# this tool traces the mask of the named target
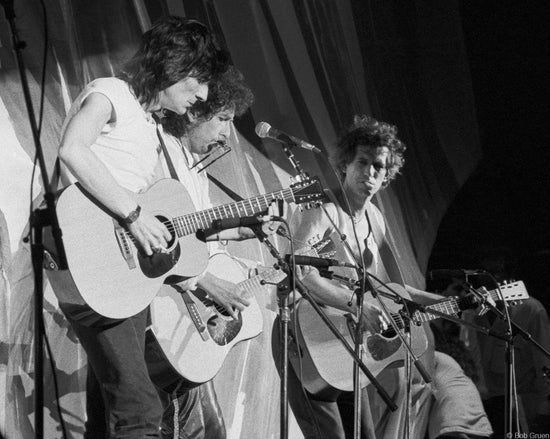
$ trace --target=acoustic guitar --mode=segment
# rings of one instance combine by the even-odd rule
[[[166,225],[173,237],[168,246],[168,252],[147,256],[137,247],[131,234],[117,220],[112,214],[78,184],[71,185],[62,192],[56,206],[70,272],[77,290],[59,289],[55,292],[60,302],[70,304],[86,304],[99,314],[114,319],[126,318],[136,314],[146,308],[164,283],[172,284],[201,273],[207,265],[208,255],[206,244],[195,236],[198,230],[210,228],[214,220],[254,215],[266,210],[274,199],[280,199],[293,203],[313,203],[322,201],[324,194],[318,180],[308,179],[294,184],[289,188],[197,212],[184,186],[172,179],[164,179],[155,183],[146,192],[138,194],[130,193],[139,205],[151,212]]]
[[[353,391],[353,361],[345,349],[320,318],[309,302],[302,299],[295,309],[291,324],[297,345],[295,351],[289,355],[291,364],[306,389],[319,399],[334,400],[340,391]],[[440,317],[434,311],[448,315],[455,315],[461,310],[471,305],[470,298],[449,298],[425,307],[425,312],[419,309],[413,310],[410,318],[401,305],[392,300],[382,297],[391,314],[394,323],[409,334],[412,349],[416,356],[422,355],[428,347],[426,334],[421,324]],[[364,331],[363,352],[362,360],[375,377],[387,367],[397,367],[403,364],[406,354],[400,339],[392,328],[379,333]],[[324,311],[351,346],[355,332],[356,320],[354,315],[331,307],[324,307]],[[515,304],[529,297],[522,281],[500,286],[505,301]],[[387,285],[406,299],[410,299],[408,292],[400,285],[391,283]],[[497,290],[481,292],[495,301],[501,300]],[[361,386],[365,387],[369,381],[362,373]],[[389,292],[384,288],[380,288],[380,292]],[[365,302],[375,299],[365,297]]]
[[[224,252],[211,256],[208,266],[208,271],[218,277],[236,283],[250,303],[243,311],[237,311],[238,319],[231,318],[225,309],[211,300],[206,292],[199,288],[195,291],[185,291],[175,285],[164,285],[151,304],[151,325],[149,329],[161,349],[163,358],[171,367],[170,371],[164,370],[163,374],[176,374],[186,380],[189,387],[211,380],[218,372],[231,348],[239,342],[255,337],[261,333],[263,326],[262,313],[255,296],[260,293],[265,293],[266,285],[276,285],[287,277],[282,270],[270,268],[247,280],[247,270],[237,261]],[[155,382],[173,381],[173,376],[155,377]]]

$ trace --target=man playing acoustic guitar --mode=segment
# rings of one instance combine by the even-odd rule
[[[252,103],[253,95],[244,82],[242,74],[231,65],[228,71],[210,83],[209,96],[206,101],[198,102],[182,117],[172,112],[166,113],[162,120],[167,150],[178,178],[186,188],[197,211],[210,208],[209,183],[202,160],[208,154],[216,154],[220,148],[224,148],[229,138],[232,122],[235,116],[241,116]],[[152,305],[152,329],[148,336],[147,357],[154,380],[158,378],[166,402],[170,401],[163,418],[161,436],[166,439],[175,437],[186,438],[210,438],[223,439],[226,435],[224,422],[212,381],[197,386],[189,384],[183,377],[179,377],[163,357],[168,352],[157,355],[159,343],[153,336],[153,332],[163,333],[160,325],[166,325],[169,317],[160,304],[161,300],[169,300],[169,308],[177,309],[178,305],[183,306],[181,295],[170,286],[165,286],[161,292],[162,299],[154,299]],[[208,268],[203,274],[178,285],[178,291],[201,289],[206,292],[234,318],[250,304],[244,293],[233,283],[212,274]],[[206,230],[204,238],[208,241],[253,239],[255,235],[247,226],[222,231]],[[209,243],[210,254],[220,251],[217,245]],[[184,317],[180,314],[176,319],[180,325]],[[186,363],[186,357],[173,360]],[[181,325],[176,332],[186,332]],[[264,229],[271,234],[269,223]],[[166,165],[165,174],[169,175],[170,171]],[[189,329],[199,334],[196,328]],[[209,348],[205,342],[203,349]],[[187,358],[190,364],[194,359]],[[204,364],[197,367],[208,367]]]
[[[167,17],[160,20],[143,35],[141,45],[132,59],[128,62],[119,78],[101,78],[91,82],[77,98],[67,118],[59,154],[62,162],[70,172],[64,174],[64,183],[76,181],[113,216],[113,220],[124,226],[135,240],[144,260],[168,245],[172,234],[164,224],[145,208],[141,208],[130,194],[145,191],[157,178],[155,171],[159,158],[158,142],[153,114],[167,109],[183,115],[194,102],[207,99],[209,80],[227,69],[227,54],[216,45],[209,30],[199,22],[176,17]],[[85,304],[65,302],[67,286],[60,272],[50,272],[50,280],[64,311],[87,354],[89,367],[87,398],[86,438],[111,437],[158,438],[163,408],[155,387],[149,377],[144,357],[147,308],[130,317],[112,320],[96,313]],[[104,410],[94,410],[98,399],[103,401]],[[125,285],[115,282],[115,289]],[[113,279],[102,280],[113,283]],[[82,318],[88,319],[84,325]]]
[[[336,253],[333,258],[360,266],[386,283],[391,281],[402,283],[399,268],[385,237],[385,223],[381,213],[372,201],[375,194],[395,178],[404,162],[403,153],[406,146],[399,140],[395,127],[367,116],[356,116],[353,124],[340,139],[333,152],[332,161],[343,182],[344,193],[338,193],[335,200],[324,208],[307,211],[293,218],[293,232],[298,248],[313,245],[320,241],[333,243]],[[434,356],[432,352],[423,358],[432,376],[436,399],[443,394],[450,399],[430,412],[432,393],[429,386],[424,384],[413,368],[412,379],[412,401],[410,419],[414,421],[410,437],[423,439],[429,418],[430,437],[488,437],[492,432],[474,385],[451,358],[443,354]],[[291,407],[306,438],[338,438],[353,437],[353,396],[351,392],[337,392],[336,398],[316,395],[303,388],[306,370],[297,365],[289,374],[289,395]],[[362,438],[404,438],[404,416],[408,403],[405,396],[406,379],[402,367],[382,370],[378,378],[399,407],[396,413],[391,412],[368,385],[362,392]],[[352,289],[335,280],[324,278],[316,268],[304,269],[303,282],[318,302],[347,313],[356,314],[356,302]],[[376,334],[387,328],[387,321],[374,299],[367,292],[363,313],[365,328],[370,334]],[[352,383],[352,360],[325,352],[327,363],[336,371],[343,371]],[[406,292],[418,303],[424,305],[439,301],[442,297],[405,285]],[[358,278],[353,269],[342,268],[339,275]],[[446,411],[453,419],[451,424],[443,422]],[[452,393],[443,391],[448,384],[453,386]],[[319,331],[308,329],[316,334],[311,339],[320,338]],[[308,335],[303,329],[304,338]]]

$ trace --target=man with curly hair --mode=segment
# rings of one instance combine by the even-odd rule
[[[168,153],[178,179],[186,188],[196,210],[201,211],[212,207],[209,195],[209,182],[202,161],[206,154],[213,153],[228,142],[234,117],[243,115],[253,102],[253,94],[244,82],[242,74],[233,66],[210,85],[208,100],[198,102],[183,116],[168,111],[163,118],[164,138]],[[152,339],[148,347],[148,359],[153,377],[159,377],[162,382],[162,394],[167,405],[163,419],[161,435],[166,439],[177,437],[199,439],[205,438],[222,439],[226,436],[225,425],[212,381],[190,389],[186,380],[177,376],[168,380],[166,368],[170,368],[157,353],[156,340]],[[223,306],[229,315],[238,318],[236,311],[241,311],[250,303],[237,285],[212,274],[208,267],[203,274],[178,285],[181,290],[193,290],[198,287],[207,293],[214,301]],[[204,239],[209,242],[210,255],[224,250],[211,241],[248,239],[256,236],[249,227],[240,227],[233,229],[219,231],[203,230]],[[151,306],[153,331],[163,322],[162,310],[157,311],[155,298]],[[170,175],[168,166],[165,162],[165,174]]]
[[[334,250],[336,259],[360,266],[384,282],[400,282],[402,278],[396,259],[386,238],[386,226],[382,213],[373,203],[374,195],[387,186],[399,173],[404,163],[405,146],[397,136],[397,128],[368,116],[356,116],[353,123],[340,139],[330,158],[342,182],[342,190],[337,193],[333,202],[325,205],[323,209],[312,209],[292,218],[293,235],[298,248],[328,242]],[[419,411],[410,414],[413,425],[412,438],[423,439],[429,417],[434,420],[434,425],[430,425],[430,437],[487,437],[492,433],[473,383],[461,380],[464,375],[458,365],[448,356],[434,358],[427,354],[428,370],[435,370],[433,378],[437,394],[452,398],[450,402],[441,406],[437,413],[428,414],[432,391],[425,385],[415,386],[420,377],[413,371],[413,407]],[[300,369],[289,372],[289,396],[291,407],[306,438],[344,438],[353,436],[353,393],[341,392],[336,398],[312,395],[303,388],[299,379]],[[406,381],[403,370],[393,369],[383,370],[377,377],[401,409],[396,413],[391,413],[370,385],[362,393],[362,438],[399,439],[405,437],[404,423],[407,401],[404,391]],[[336,280],[326,278],[315,268],[304,268],[302,281],[319,303],[353,314],[357,313],[356,299],[352,288]],[[377,302],[366,294],[362,317],[364,326],[370,333],[377,333],[387,328],[388,323]],[[456,385],[456,376],[473,395],[455,405],[453,396],[456,386],[450,393],[442,391],[446,381]],[[405,285],[406,290],[416,303],[426,305],[439,301],[443,297]],[[355,270],[335,267],[334,271],[346,277],[356,277]],[[441,418],[440,412],[449,414],[453,422],[447,423],[448,417]],[[459,408],[465,410],[465,418],[463,413],[454,417]],[[467,391],[457,396],[463,398]]]
[[[168,110],[184,115],[195,102],[207,100],[209,80],[227,70],[227,53],[218,47],[208,29],[197,21],[176,17],[164,17],[142,36],[141,44],[133,58],[127,63],[119,78],[99,78],[88,84],[75,101],[65,123],[59,154],[63,167],[62,181],[67,184],[77,181],[122,224],[127,228],[145,254],[150,255],[166,246],[171,237],[169,230],[151,213],[140,207],[127,191],[143,192],[157,179],[156,170],[159,159],[158,141],[153,114]],[[158,393],[149,376],[144,357],[148,308],[129,318],[113,320],[97,314],[86,303],[67,303],[62,298],[68,295],[59,295],[61,308],[70,322],[87,354],[89,368],[87,394],[87,416],[85,437],[135,438],[158,437],[163,408]],[[66,288],[71,280],[64,270],[49,275],[54,290]]]

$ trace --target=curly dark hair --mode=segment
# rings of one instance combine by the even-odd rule
[[[389,149],[389,154],[387,172],[387,176],[384,182],[385,187],[396,177],[404,163],[404,152],[406,148],[405,144],[397,137],[397,128],[394,126],[385,122],[378,121],[372,117],[365,115],[356,115],[352,124],[342,135],[331,153],[331,161],[342,179],[344,176],[344,168],[354,160],[358,146],[364,146],[375,149],[385,147]]]
[[[191,109],[194,115],[201,118],[209,119],[218,113],[230,107],[234,109],[236,116],[241,116],[252,104],[254,97],[252,92],[244,82],[244,77],[240,71],[233,66],[230,66],[227,71],[209,84],[209,93],[207,101],[197,101]]]
[[[169,16],[158,20],[148,31],[143,34],[141,44],[138,50],[132,58],[124,67],[119,77],[129,83],[140,103],[147,105],[154,103],[160,91],[164,90],[177,82],[190,76],[201,82],[206,82],[227,70],[229,57],[227,52],[218,46],[208,28],[198,21],[174,16]]]
[[[242,116],[251,105],[254,99],[254,95],[244,81],[244,77],[240,71],[231,65],[226,72],[213,79],[209,84],[209,89],[207,101],[197,101],[189,110],[194,116],[200,119],[209,120],[220,112],[230,108],[235,110],[235,116]],[[187,114],[179,115],[170,111],[166,111],[162,121],[163,128],[168,133],[177,137],[180,137],[184,135],[189,122]]]

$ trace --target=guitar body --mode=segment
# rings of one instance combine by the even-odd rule
[[[237,343],[257,336],[262,332],[263,324],[261,309],[254,297],[249,297],[251,304],[240,313],[237,321],[227,315],[208,298],[205,292],[199,289],[193,292],[186,292],[176,286],[164,285],[151,304],[151,315],[152,325],[150,329],[169,364],[176,373],[187,380],[190,385],[203,383],[212,379],[218,372],[231,348]],[[209,265],[209,272],[223,279],[239,284],[246,279],[246,270],[236,261],[225,253],[212,255]],[[162,384],[164,378],[158,374],[154,381]]]
[[[74,287],[55,292],[65,309],[90,309],[103,316],[115,319],[127,318],[138,313],[147,307],[163,283],[174,284],[182,280],[200,274],[208,263],[208,253],[206,244],[196,238],[196,231],[210,227],[213,220],[248,216],[267,210],[272,200],[277,199],[295,203],[319,204],[325,197],[318,179],[308,179],[292,184],[291,188],[196,212],[191,199],[182,184],[170,178],[156,182],[146,192],[139,194],[129,193],[141,206],[167,225],[173,236],[166,253],[158,253],[149,257],[141,253],[133,242],[133,237],[114,219],[114,215],[106,209],[77,183],[66,188],[59,197],[56,209],[63,237],[70,273],[64,284],[73,284]]]
[[[126,318],[136,314],[147,307],[165,281],[172,282],[200,274],[208,263],[208,251],[206,245],[193,234],[171,241],[168,254],[154,254],[151,258],[139,251],[111,214],[77,184],[68,187],[61,195],[56,206],[70,272],[78,291],[62,291],[58,297],[61,302],[69,304],[86,304],[99,314],[113,319]],[[195,211],[193,203],[184,187],[176,180],[166,179],[156,182],[147,192],[140,194],[130,193],[137,203],[161,219],[168,219]]]
[[[308,301],[302,299],[295,309],[296,325],[293,330],[298,346],[297,351],[289,355],[291,364],[306,389],[319,399],[334,400],[340,392],[353,390],[353,360],[339,341],[321,319]],[[363,362],[375,377],[387,367],[402,365],[406,355],[400,339],[394,333],[375,334],[365,331],[363,345]],[[325,307],[324,310],[329,318],[352,347],[354,342],[354,325],[349,313],[330,307]],[[428,349],[428,341],[424,329],[420,326],[412,324],[408,333],[413,351],[418,357]],[[385,298],[381,298],[391,313],[397,313],[403,306]],[[403,286],[395,284],[388,284],[404,298],[410,298]],[[365,387],[369,382],[367,377],[362,373],[361,386]],[[375,299],[365,296],[365,302],[378,303]],[[291,317],[291,325],[295,319]]]

